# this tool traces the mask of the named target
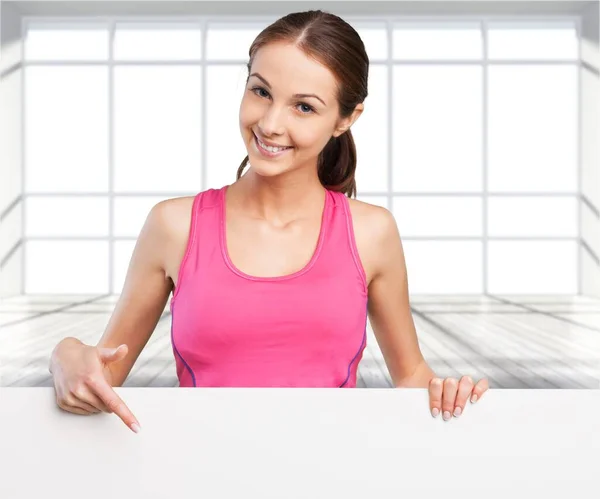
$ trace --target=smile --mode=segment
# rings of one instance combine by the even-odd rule
[[[262,155],[270,158],[279,157],[286,153],[286,151],[293,149],[293,147],[274,147],[268,146],[264,144],[258,139],[253,132],[254,139],[254,143],[256,147],[258,152]]]

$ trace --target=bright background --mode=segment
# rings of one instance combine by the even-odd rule
[[[344,16],[363,37],[371,62],[366,110],[352,129],[358,147],[357,198],[389,208],[396,217],[405,251],[412,294],[599,294],[596,238],[581,238],[586,216],[593,225],[590,234],[600,233],[597,210],[582,195],[581,155],[582,117],[582,17],[573,15],[537,16]],[[148,211],[157,201],[231,183],[246,152],[237,125],[249,45],[259,31],[279,16],[237,18],[226,16],[153,17],[117,16],[75,19],[23,17],[20,50],[23,70],[20,100],[22,125],[22,156],[18,173],[22,186],[15,212],[22,210],[21,237],[0,255],[9,272],[5,272],[4,294],[71,294],[120,293],[134,244]],[[585,267],[586,262],[594,267],[593,281],[584,284]]]

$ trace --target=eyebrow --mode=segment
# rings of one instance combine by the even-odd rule
[[[293,97],[296,98],[306,98],[310,97],[318,99],[321,103],[326,106],[326,104],[321,98],[314,94],[294,94]],[[258,73],[251,73],[250,77],[254,76],[258,78],[269,88],[271,88],[270,84]]]

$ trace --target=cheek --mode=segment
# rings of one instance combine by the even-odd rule
[[[308,150],[313,150],[320,151],[327,143],[327,131],[316,126],[303,126],[298,128],[293,136],[294,140],[298,147],[306,148]]]
[[[251,125],[257,122],[260,118],[263,112],[263,109],[260,103],[250,95],[246,93],[243,97],[240,104],[239,112],[239,116],[240,124],[244,124],[247,126]]]
[[[252,107],[245,97],[240,104],[239,113],[239,118],[240,126],[244,126],[249,124],[251,119],[251,107]]]

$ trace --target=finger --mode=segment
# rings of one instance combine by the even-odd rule
[[[76,401],[70,404],[73,407],[77,407],[89,412],[93,414],[101,412],[100,409],[97,408],[83,401],[79,400]]]
[[[454,409],[455,403],[458,387],[458,382],[456,378],[450,378],[445,378],[443,387],[442,404],[443,416],[444,420],[449,420],[451,416]]]
[[[88,390],[86,393],[79,396],[79,400],[85,402],[90,405],[94,407],[98,412],[100,411],[108,413],[113,413],[100,398],[93,393]]]
[[[69,412],[81,415],[89,415],[93,414],[86,410],[63,403],[57,401],[57,406],[58,404],[59,408],[67,412]]]
[[[89,404],[82,399],[82,395],[81,390],[76,390],[78,391],[68,393],[65,399],[65,405],[72,407],[76,407],[91,413],[97,413],[101,411],[99,409]]]
[[[127,355],[128,351],[128,347],[125,343],[115,348],[110,348],[102,347],[98,348],[98,352],[101,360],[106,363],[110,363],[119,361]]]
[[[86,385],[79,385],[78,387],[70,391],[66,398],[67,404],[78,407],[80,407],[94,413],[103,411],[101,407],[105,404],[99,400],[90,390]],[[100,401],[100,408],[96,402],[95,401]]]
[[[430,382],[429,387],[430,409],[431,413],[434,418],[438,416],[441,412],[442,404],[443,380],[440,378],[434,377]]]
[[[467,401],[467,400],[473,389],[474,382],[470,376],[464,376],[460,379],[453,415],[458,418],[464,411]]]
[[[132,425],[136,424],[139,431],[140,426],[138,420],[132,413],[124,402],[107,382],[104,378],[91,380],[88,384],[99,398],[104,402],[108,409],[115,413],[123,422],[135,432],[137,432]]]
[[[481,397],[489,388],[489,384],[487,379],[483,378],[476,384],[473,390],[473,393],[471,397],[471,402],[474,403],[481,398]]]

